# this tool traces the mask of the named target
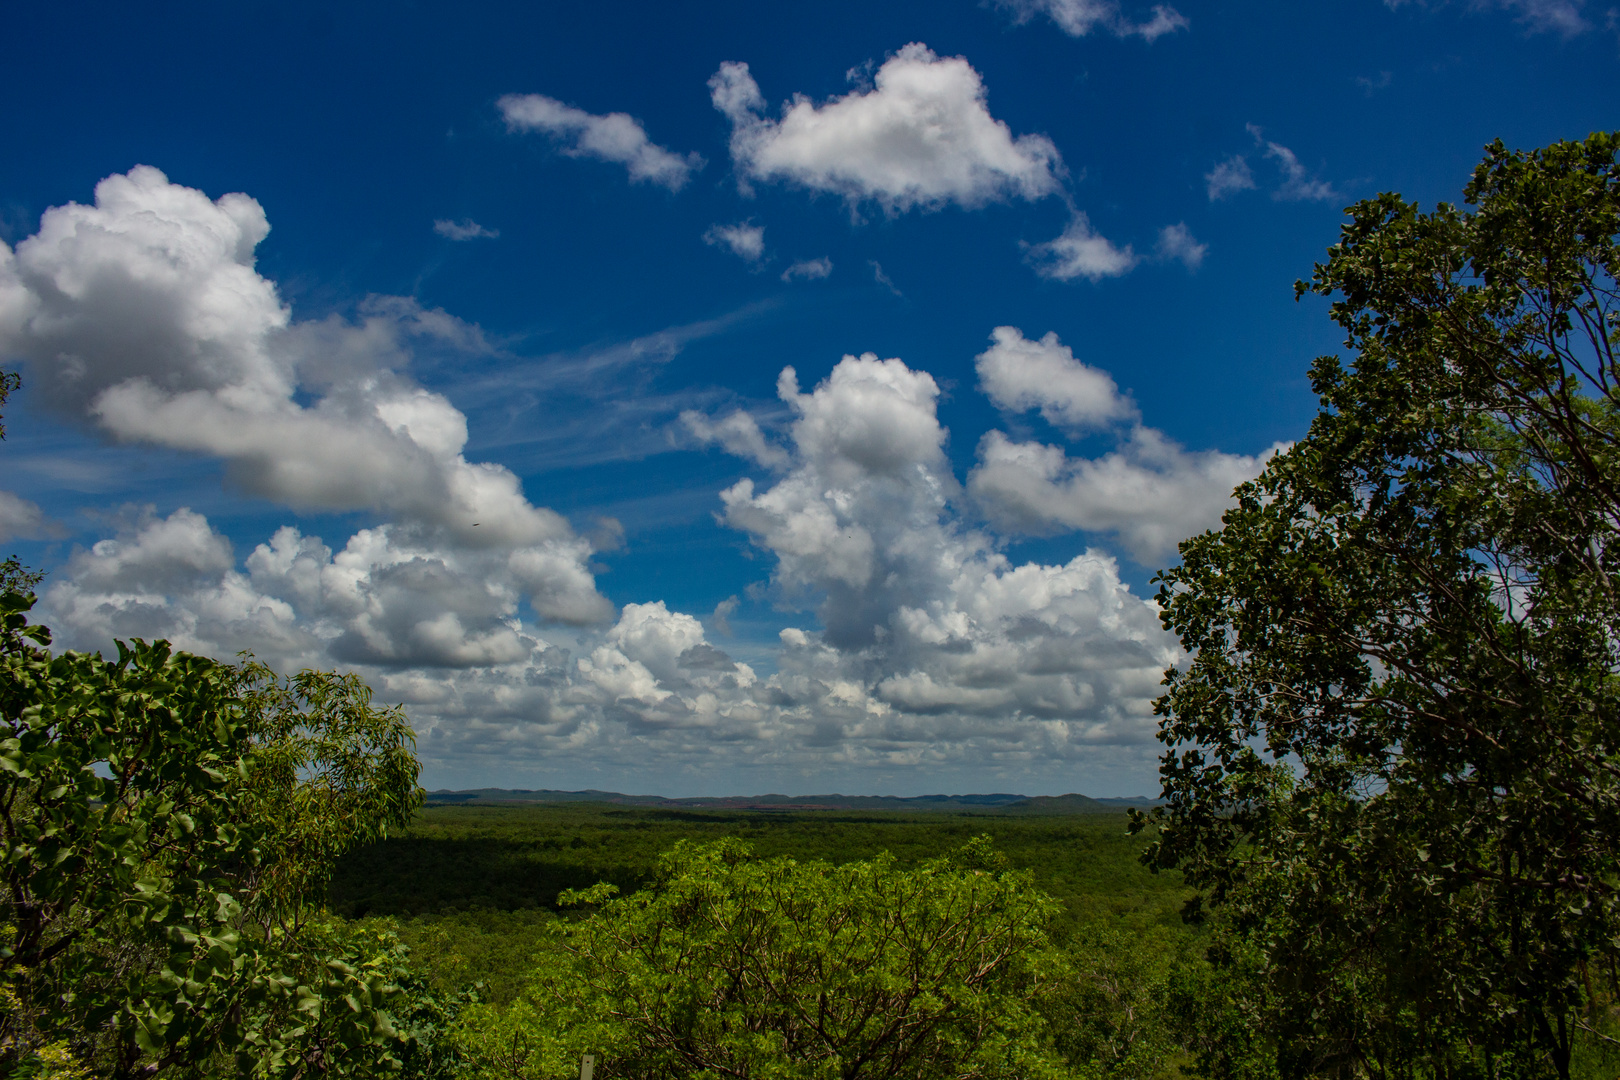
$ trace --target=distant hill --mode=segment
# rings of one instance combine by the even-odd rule
[[[1079,794],[1034,797],[1006,793],[902,797],[826,795],[802,796],[768,795],[672,799],[659,796],[640,796],[597,790],[572,791],[486,788],[460,791],[440,790],[427,793],[428,805],[506,805],[530,803],[604,803],[653,808],[773,811],[864,810],[929,811],[969,811],[1022,814],[1066,814],[1112,812],[1131,807],[1147,808],[1157,803],[1145,797],[1095,799]]]

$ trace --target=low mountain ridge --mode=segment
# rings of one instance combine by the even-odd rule
[[[912,796],[847,796],[838,794],[799,796],[774,795],[676,798],[648,795],[633,795],[592,789],[582,790],[480,788],[456,791],[443,789],[427,793],[428,805],[506,805],[528,803],[602,803],[655,808],[771,811],[868,810],[984,812],[1046,814],[1102,813],[1156,805],[1157,801],[1146,797],[1094,798],[1076,793],[1054,796],[1029,796],[1007,793]]]

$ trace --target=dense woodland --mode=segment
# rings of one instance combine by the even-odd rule
[[[426,806],[403,836],[359,850],[339,863],[332,885],[331,910],[347,918],[380,920],[400,934],[418,957],[428,961],[438,987],[454,990],[482,980],[484,1000],[509,1001],[528,969],[529,958],[511,940],[537,941],[556,914],[558,894],[605,881],[631,893],[655,878],[659,857],[680,840],[706,842],[731,837],[743,840],[762,858],[782,856],[840,864],[892,854],[904,870],[986,835],[1013,866],[1032,869],[1037,887],[1063,904],[1050,923],[1053,938],[1066,941],[1082,930],[1156,940],[1172,953],[1200,935],[1182,922],[1180,910],[1189,894],[1175,873],[1154,874],[1139,862],[1144,842],[1128,834],[1125,813],[1041,816],[813,812],[795,813],[647,810],[600,804],[540,804],[478,807]]]
[[[1164,804],[1148,814],[673,810],[604,805],[424,806],[409,720],[351,675],[222,662],[137,639],[111,657],[58,651],[32,613],[37,574],[9,560],[0,575],[0,1078],[371,1077],[564,1080],[590,1055],[601,1078],[892,1078],[1525,1080],[1614,1077],[1620,1062],[1620,135],[1521,153],[1492,145],[1457,207],[1425,212],[1391,194],[1350,206],[1340,242],[1297,290],[1328,296],[1353,358],[1319,357],[1310,374],[1323,406],[1308,435],[1238,491],[1221,529],[1188,539],[1160,581],[1163,618],[1187,651],[1158,701]],[[0,372],[0,404],[19,382]]]

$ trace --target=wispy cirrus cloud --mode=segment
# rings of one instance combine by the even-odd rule
[[[507,94],[496,103],[510,131],[537,132],[550,136],[566,156],[593,158],[626,166],[631,182],[649,182],[678,192],[705,163],[703,157],[694,152],[683,155],[651,142],[642,124],[626,113],[593,114],[540,94]]]
[[[893,295],[897,297],[903,297],[903,293],[883,269],[880,263],[875,260],[869,260],[868,264],[873,272],[874,281],[885,288]]]
[[[1584,16],[1585,0],[1468,0],[1466,7],[1470,12],[1492,11],[1508,12],[1532,33],[1547,32],[1570,38],[1591,30],[1594,25]],[[1408,5],[1431,10],[1449,6],[1449,0],[1384,0],[1384,5],[1394,11]]]
[[[1165,35],[1190,28],[1190,21],[1174,8],[1164,4],[1152,5],[1150,18],[1137,21],[1126,16],[1114,0],[996,0],[997,6],[1011,12],[1016,23],[1024,23],[1038,15],[1046,15],[1067,34],[1080,38],[1100,29],[1119,37],[1141,37],[1149,43]]]
[[[1293,150],[1276,142],[1264,138],[1262,129],[1258,125],[1248,124],[1247,129],[1263,151],[1265,157],[1274,161],[1282,174],[1281,183],[1272,191],[1272,199],[1282,201],[1327,201],[1340,197],[1329,183],[1311,175],[1309,171],[1299,160]]]
[[[830,259],[825,257],[799,260],[790,265],[780,276],[785,283],[797,280],[817,280],[829,277],[834,269]]]
[[[1251,123],[1246,128],[1264,160],[1273,161],[1280,175],[1270,197],[1276,201],[1329,201],[1341,197],[1330,183],[1312,174],[1291,148],[1266,138],[1261,127]],[[1204,177],[1209,201],[1219,201],[1237,193],[1259,188],[1254,173],[1245,155],[1237,154],[1218,162]]]
[[[491,239],[498,238],[500,234],[498,230],[488,228],[468,218],[458,221],[443,219],[434,220],[433,231],[440,236],[450,240],[460,242],[483,238]]]
[[[1256,186],[1252,171],[1245,157],[1241,155],[1234,155],[1214,165],[1213,169],[1204,177],[1209,200],[1213,202],[1224,199],[1240,191],[1253,190]]]
[[[755,263],[761,261],[765,254],[764,227],[754,224],[752,220],[728,225],[715,224],[705,231],[703,239],[706,244],[728,250],[746,262]]]
[[[1357,76],[1354,81],[1362,89],[1364,94],[1369,97],[1380,91],[1388,88],[1393,82],[1393,72],[1386,70],[1381,70],[1374,75]]]
[[[1154,252],[1156,259],[1163,262],[1178,261],[1189,271],[1197,271],[1208,251],[1208,246],[1196,240],[1184,221],[1161,228]]]

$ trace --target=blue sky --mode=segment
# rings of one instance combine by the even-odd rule
[[[0,361],[23,374],[0,450],[0,543],[48,573],[39,609],[63,646],[106,649],[114,637],[162,637],[220,656],[247,649],[280,667],[352,667],[413,718],[429,786],[595,787],[668,794],[985,791],[1145,794],[1156,789],[1151,697],[1177,646],[1159,630],[1149,581],[1182,536],[1217,524],[1228,493],[1310,423],[1309,360],[1339,346],[1322,302],[1292,298],[1355,200],[1393,189],[1425,205],[1455,199],[1490,139],[1528,148],[1613,125],[1620,80],[1616,11],[1578,0],[1136,4],[1103,0],[705,5],[34,5],[9,16],[15,49],[0,77]]]

